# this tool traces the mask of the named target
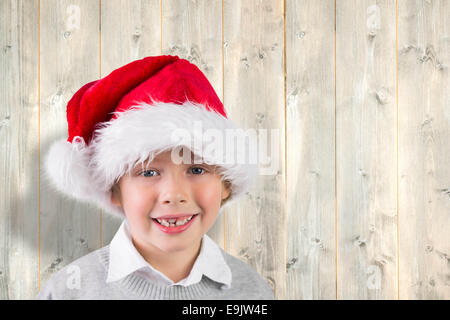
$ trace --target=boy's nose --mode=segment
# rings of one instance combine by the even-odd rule
[[[161,191],[161,203],[166,204],[179,204],[177,203],[183,204],[187,203],[189,199],[188,186],[184,183],[183,179],[174,175],[166,177],[167,181],[163,185]]]
[[[182,194],[178,193],[176,194],[169,194],[165,196],[164,196],[162,201],[164,204],[187,203],[187,199]]]

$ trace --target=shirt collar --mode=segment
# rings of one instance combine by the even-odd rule
[[[231,271],[223,256],[220,248],[206,233],[202,238],[200,251],[188,277],[176,283],[174,283],[162,273],[151,266],[142,256],[137,250],[133,244],[127,220],[125,218],[120,227],[111,241],[109,251],[109,263],[108,274],[106,282],[117,281],[142,268],[149,268],[155,273],[173,285],[178,284],[191,284],[200,282],[203,275],[204,275],[217,282],[224,284],[226,288],[230,288],[232,276]]]

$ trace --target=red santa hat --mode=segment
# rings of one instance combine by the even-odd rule
[[[238,130],[236,125],[228,118],[223,105],[210,83],[198,67],[188,61],[177,56],[163,55],[147,57],[127,64],[115,70],[102,79],[87,83],[76,92],[67,105],[68,137],[58,140],[51,145],[45,161],[45,177],[51,186],[71,197],[88,202],[92,202],[111,213],[124,217],[123,209],[111,203],[111,189],[121,176],[134,167],[138,163],[152,158],[160,152],[182,146],[184,142],[174,141],[172,133],[181,129],[195,136],[203,133],[198,131],[200,121],[202,130],[214,129],[224,132],[228,129]],[[228,205],[248,191],[258,174],[258,165],[247,162],[243,163],[218,163],[223,179],[231,182],[231,194],[224,206]],[[195,144],[187,146],[195,154],[201,152],[203,145]],[[209,157],[203,153],[201,158],[209,164],[214,164],[218,157]],[[250,149],[247,139],[244,148]]]

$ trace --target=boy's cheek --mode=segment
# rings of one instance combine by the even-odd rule
[[[126,198],[127,202],[135,204],[138,206],[142,206],[152,198],[153,198],[153,192],[149,192],[148,190],[142,190],[141,188],[135,187],[130,187],[132,188],[127,188],[127,189],[124,193],[123,199],[124,198]]]
[[[220,205],[221,197],[221,189],[214,185],[209,185],[196,192],[198,201],[201,205],[210,207]]]
[[[135,219],[149,219],[152,211],[154,202],[151,197],[147,196],[140,196],[136,195],[129,198],[128,197],[124,204],[124,209],[127,216],[131,216]]]

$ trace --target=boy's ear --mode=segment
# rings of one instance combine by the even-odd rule
[[[111,202],[115,205],[119,207],[121,207],[120,196],[120,189],[118,185],[116,184],[115,183],[111,189]]]
[[[221,203],[221,207],[229,198],[231,193],[231,182],[227,180],[226,179],[223,183],[224,189],[222,194],[223,196]]]

